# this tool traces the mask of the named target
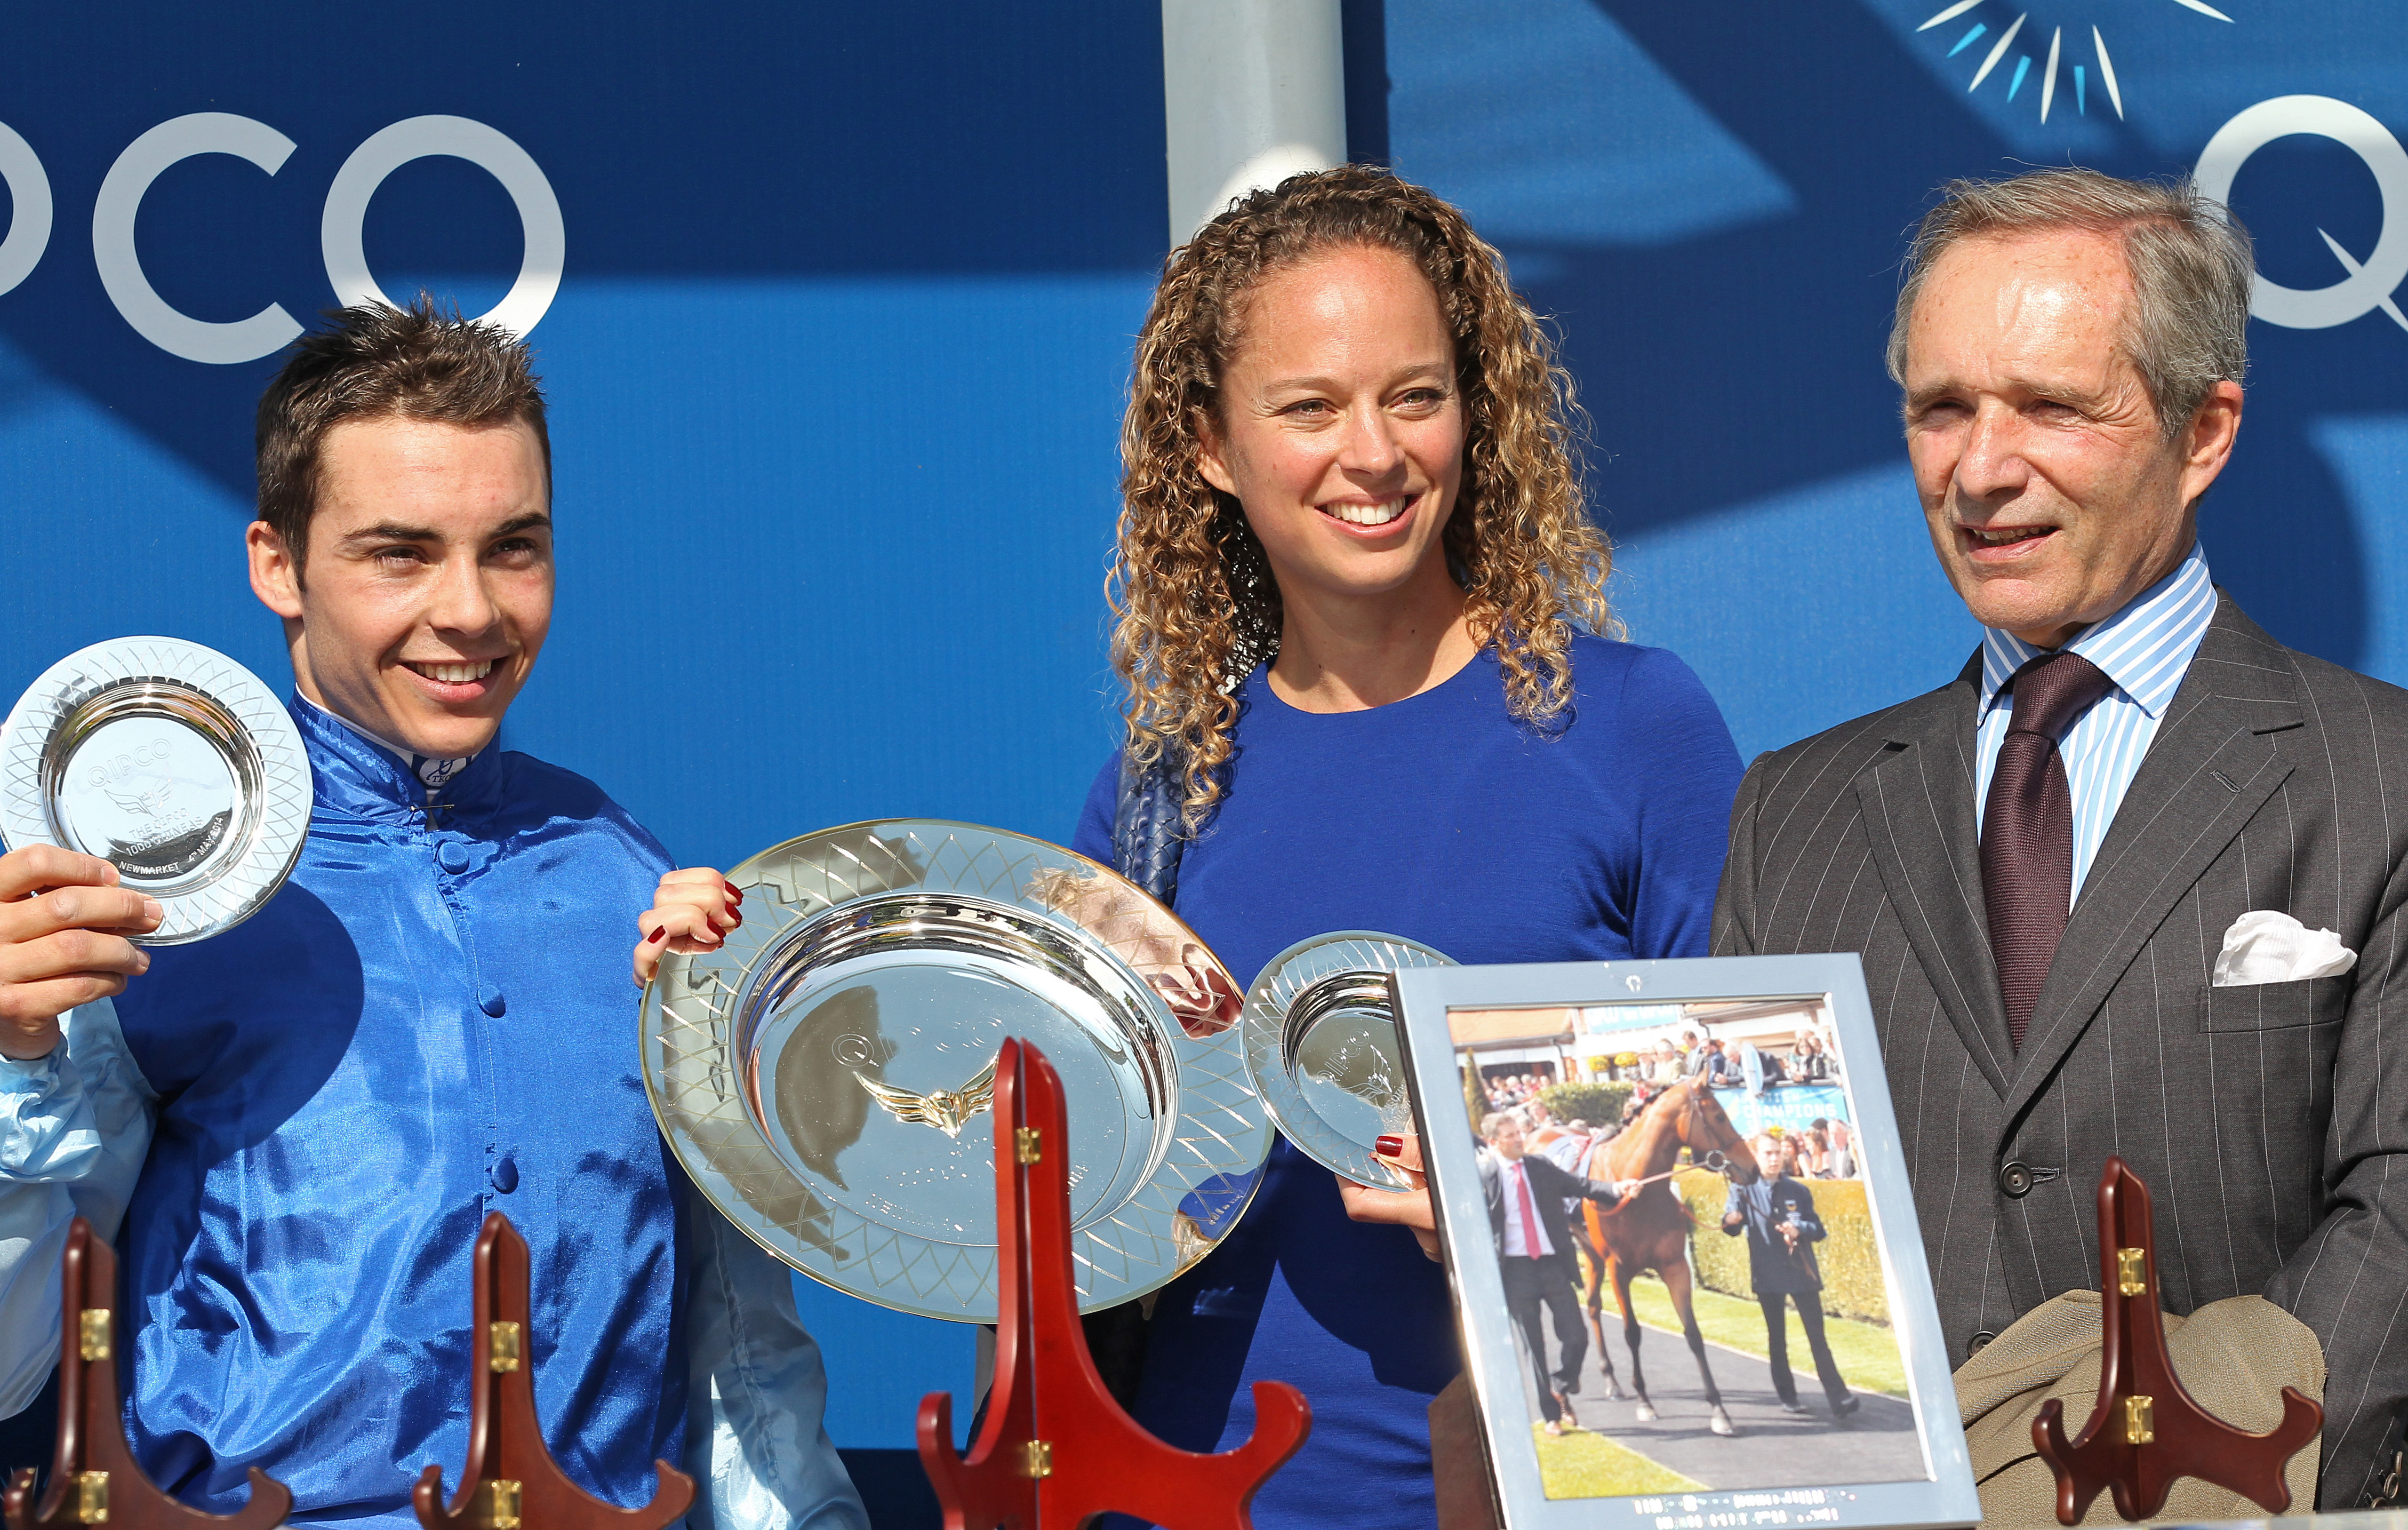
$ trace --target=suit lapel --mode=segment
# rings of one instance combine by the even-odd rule
[[[2036,1005],[2006,1102],[2011,1118],[2035,1096],[2090,1022],[2143,946],[2292,769],[2269,736],[2303,724],[2295,677],[2285,653],[2221,595],[2215,615],[2117,812],[2076,902]]]
[[[1979,651],[1955,683],[1894,711],[1886,740],[1887,755],[1857,778],[1857,797],[1876,865],[1915,955],[1976,1066],[2002,1096],[2008,1090],[2014,1059],[1986,931],[1973,811],[1972,747],[1981,661]]]

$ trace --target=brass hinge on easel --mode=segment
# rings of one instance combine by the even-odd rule
[[[2146,1250],[2137,1248],[2121,1248],[2116,1250],[2119,1293],[2126,1296],[2141,1296],[2146,1293]]]
[[[76,1478],[76,1520],[82,1524],[100,1524],[108,1522],[109,1515],[108,1472],[103,1470],[86,1470]]]
[[[522,1363],[523,1335],[521,1324],[509,1321],[496,1321],[489,1323],[489,1342],[488,1362],[490,1370],[494,1373],[517,1372]]]
[[[79,1348],[80,1358],[88,1363],[111,1359],[110,1328],[111,1313],[109,1309],[87,1307],[79,1313]]]
[[[495,1479],[480,1482],[473,1494],[466,1522],[479,1530],[521,1530],[522,1482],[514,1479]]]
[[[2126,1443],[2135,1445],[2154,1443],[2154,1399],[2148,1394],[2134,1394],[2127,1397],[2124,1402]]]

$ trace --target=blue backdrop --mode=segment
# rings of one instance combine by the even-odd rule
[[[138,136],[187,112],[249,116],[294,140],[276,173],[220,152],[169,166],[142,199],[133,245],[162,300],[212,323],[331,305],[319,224],[337,167],[373,132],[429,113],[488,123],[531,155],[562,209],[566,275],[533,336],[553,396],[562,590],[553,637],[508,742],[598,777],[688,861],[725,864],[793,832],[870,816],[933,813],[1064,838],[1111,735],[1100,584],[1115,503],[1117,419],[1130,341],[1166,242],[1160,35],[1154,6],[730,5],[686,7],[417,5],[99,6],[23,10],[0,65],[0,117],[39,161],[56,214],[40,260],[0,301],[0,489],[13,547],[0,620],[0,691],[88,641],[156,630],[212,643],[281,684],[279,635],[243,584],[251,405],[274,361],[203,365],[143,339],[102,287],[92,231],[102,179]],[[2393,146],[2408,127],[2408,37],[2391,0],[1838,0],[1815,6],[1715,0],[1354,0],[1346,7],[1351,147],[1461,201],[1560,327],[1594,422],[1598,509],[1621,544],[1615,595],[1633,637],[1680,650],[1707,680],[1751,755],[1948,678],[1973,641],[1925,544],[1880,355],[1904,231],[1942,178],[2071,160],[2129,174],[2182,170],[2245,108],[2298,94],[2353,103]],[[2220,578],[2278,637],[2390,679],[2407,681],[2408,319],[2344,294],[2318,329],[2252,325],[2258,361],[2238,458],[2205,511],[2207,551]],[[2232,191],[2274,281],[2325,289],[2408,238],[2408,185],[2385,222],[2380,141],[2290,135],[2245,158]],[[429,288],[477,312],[501,299],[521,262],[519,213],[492,174],[437,157],[395,169],[366,212],[364,251],[386,292]],[[805,1287],[806,1315],[829,1349],[839,1444],[902,1449],[922,1391],[969,1384],[967,1334]]]
[[[2335,98],[2372,115],[2378,161],[2408,132],[2408,28],[2386,0],[1870,0],[1804,6],[1719,0],[1387,0],[1376,46],[1357,12],[1350,56],[1350,149],[1383,151],[1400,172],[1455,198],[1511,259],[1518,281],[1559,324],[1595,426],[1597,508],[1619,543],[1617,605],[1634,638],[1681,651],[1718,698],[1749,757],[1953,677],[1975,637],[1930,553],[1905,464],[1883,351],[1906,232],[1944,179],[2071,162],[2135,177],[2188,171],[2222,125],[2260,101],[2300,94]],[[2219,583],[2279,639],[2395,682],[2408,682],[2408,320],[2363,301],[2330,328],[2251,325],[2255,367],[2238,455],[2202,509],[2202,541]],[[2231,200],[2258,239],[2260,274],[2293,289],[2328,288],[2350,274],[2321,232],[2363,265],[2386,232],[2380,183],[2358,147],[2292,133],[2246,157]],[[2408,242],[2408,166],[2392,174],[2390,239]]]

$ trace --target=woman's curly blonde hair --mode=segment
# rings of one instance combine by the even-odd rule
[[[1412,261],[1430,281],[1455,342],[1466,435],[1462,484],[1443,536],[1445,553],[1468,597],[1465,615],[1475,642],[1495,646],[1512,715],[1538,724],[1556,716],[1571,699],[1570,645],[1575,624],[1602,634],[1612,623],[1602,586],[1611,568],[1611,542],[1586,517],[1573,432],[1579,416],[1571,384],[1537,317],[1512,289],[1500,257],[1450,204],[1381,168],[1354,166],[1297,175],[1240,200],[1171,254],[1138,343],[1122,442],[1124,506],[1107,593],[1117,617],[1111,660],[1128,688],[1125,750],[1130,767],[1182,772],[1184,831],[1193,835],[1219,801],[1240,680],[1278,651],[1283,602],[1264,551],[1235,497],[1213,490],[1199,471],[1199,420],[1218,413],[1222,379],[1240,339],[1245,299],[1266,276],[1325,250],[1348,246],[1392,250]]]

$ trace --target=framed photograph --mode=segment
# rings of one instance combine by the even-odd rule
[[[1981,1516],[1861,970],[1854,954],[1420,969],[1395,974],[1400,1037],[1496,1497],[1508,1530],[1630,1524],[1651,1530],[1727,1530],[1784,1525],[1929,1526],[1975,1524]]]

